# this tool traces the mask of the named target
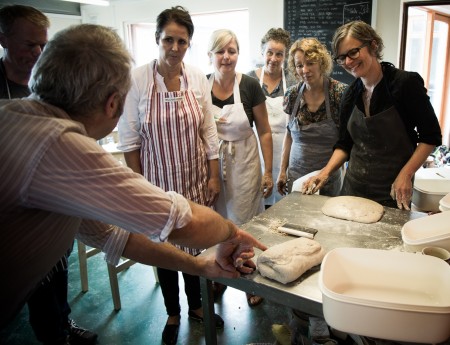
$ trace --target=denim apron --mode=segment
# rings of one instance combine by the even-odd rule
[[[390,197],[391,186],[400,171],[412,155],[414,150],[398,111],[393,106],[377,114],[368,117],[355,105],[347,125],[348,130],[354,142],[351,152],[347,171],[344,180],[341,195],[347,195],[364,197],[379,202],[384,201],[386,206],[396,207],[396,202]]]
[[[328,162],[333,152],[333,147],[338,138],[338,130],[336,125],[332,118],[331,114],[329,96],[329,82],[328,78],[324,78],[324,88],[326,112],[327,116],[325,120],[305,125],[300,125],[297,116],[305,86],[304,82],[300,89],[288,125],[292,139],[292,143],[289,160],[288,177],[289,181],[288,186],[288,191],[291,192],[293,182],[303,176],[316,170],[322,169]],[[339,169],[331,175],[328,181],[320,191],[320,195],[335,196],[339,194],[342,183],[342,169]]]

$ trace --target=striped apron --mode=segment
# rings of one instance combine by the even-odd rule
[[[193,201],[205,206],[207,202],[207,156],[200,135],[204,116],[193,91],[189,89],[188,79],[183,66],[182,74],[185,90],[166,92],[158,92],[156,83],[157,67],[156,59],[153,64],[153,83],[149,86],[145,120],[141,125],[140,133],[141,139],[141,162],[143,175],[152,183],[166,191],[174,191]],[[178,246],[176,246],[193,255],[197,255],[201,250]]]

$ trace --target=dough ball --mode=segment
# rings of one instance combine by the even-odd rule
[[[326,201],[321,210],[325,215],[336,218],[358,222],[363,223],[374,223],[379,221],[384,213],[384,209],[382,205],[369,199],[352,196],[339,196],[337,197],[332,197]]]

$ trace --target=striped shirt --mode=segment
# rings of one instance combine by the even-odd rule
[[[1,233],[0,250],[0,272],[3,282],[0,286],[0,304],[2,308],[0,315],[0,325],[10,318],[22,305],[31,291],[45,276],[71,245],[75,236],[88,245],[102,249],[106,254],[106,261],[117,264],[128,238],[128,233],[121,228],[145,234],[156,241],[165,241],[173,229],[186,225],[191,219],[191,210],[185,198],[173,192],[165,192],[147,182],[144,177],[123,166],[113,157],[102,149],[94,139],[87,137],[83,125],[70,119],[64,111],[31,98],[22,100],[0,101],[0,229]]]

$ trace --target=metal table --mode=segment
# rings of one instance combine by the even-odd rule
[[[395,209],[385,207],[385,213],[379,222],[371,224],[365,224],[332,218],[324,215],[321,211],[321,207],[329,197],[317,195],[305,195],[295,192],[290,194],[264,212],[254,218],[242,227],[263,243],[269,247],[296,238],[295,236],[285,235],[276,230],[279,226],[287,222],[297,224],[318,230],[315,238],[327,251],[340,247],[350,247],[369,248],[389,250],[402,250],[401,228],[407,221],[425,216],[425,213]],[[229,279],[221,278],[216,281],[246,292],[266,298],[291,308],[297,309],[314,316],[323,317],[322,306],[322,297],[318,286],[319,268],[313,268],[304,274],[297,280],[286,285],[262,276],[256,271],[252,274],[243,276],[237,279]],[[205,340],[207,345],[217,345],[217,340],[216,328],[212,323],[214,319],[214,303],[211,279],[201,278],[202,297],[204,314]],[[201,254],[206,255],[215,250],[214,246]],[[257,249],[255,260],[260,251]]]

